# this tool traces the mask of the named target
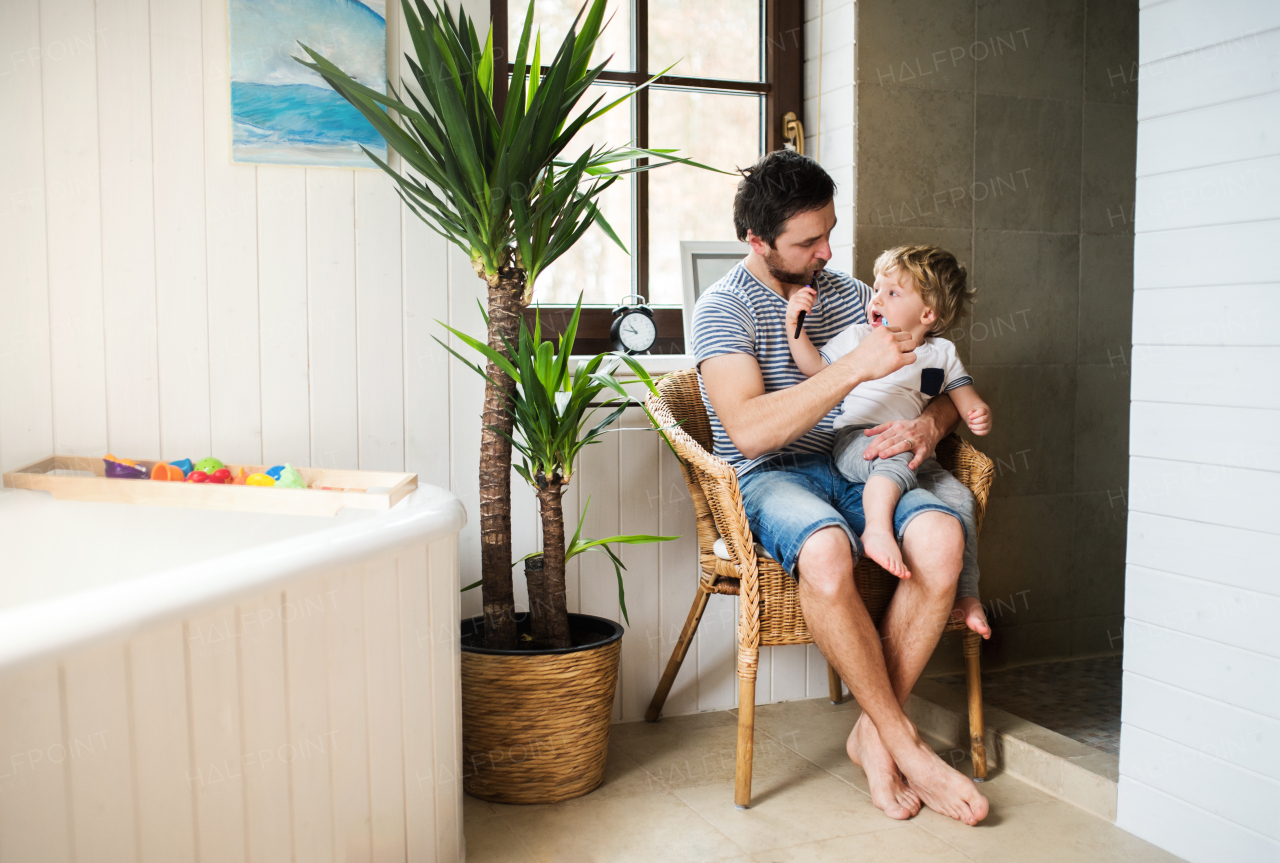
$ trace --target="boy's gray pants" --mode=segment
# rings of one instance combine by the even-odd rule
[[[847,480],[864,484],[873,476],[881,476],[891,480],[898,486],[901,494],[918,487],[929,491],[960,515],[966,537],[962,565],[957,588],[957,598],[966,596],[979,597],[978,584],[976,505],[971,492],[932,456],[924,459],[914,473],[908,466],[913,453],[905,452],[887,459],[864,460],[863,454],[874,439],[862,433],[868,426],[849,426],[838,429],[832,455],[837,468]]]

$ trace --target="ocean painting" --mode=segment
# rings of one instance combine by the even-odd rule
[[[361,144],[385,161],[386,143],[361,114],[318,75],[292,59],[305,54],[297,43],[303,42],[367,87],[386,92],[386,43],[385,0],[229,0],[232,137],[232,160],[241,163],[344,167],[376,167],[360,149]]]

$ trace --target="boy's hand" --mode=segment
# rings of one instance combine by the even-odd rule
[[[966,420],[967,425],[974,434],[980,436],[988,434],[991,428],[991,413],[989,407],[985,404],[969,411]]]
[[[807,314],[812,311],[817,294],[816,290],[810,287],[805,287],[795,292],[788,302],[786,312],[786,328],[789,339],[794,337],[798,315],[802,311]]]

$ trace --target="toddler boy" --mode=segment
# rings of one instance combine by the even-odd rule
[[[810,312],[818,296],[812,287],[795,292],[787,305],[786,322],[790,352],[801,372],[810,377],[853,350],[877,325],[911,333],[917,344],[914,362],[885,377],[858,385],[845,398],[835,423],[836,435],[833,455],[837,468],[850,481],[864,483],[863,501],[866,524],[861,540],[866,554],[899,579],[910,577],[893,530],[893,512],[902,494],[918,485],[915,472],[909,467],[912,451],[884,459],[864,459],[864,454],[872,439],[864,431],[889,421],[918,417],[932,398],[946,392],[973,434],[986,435],[991,429],[991,410],[981,399],[956,354],[954,343],[942,337],[964,314],[964,303],[973,299],[966,272],[951,253],[934,246],[911,245],[884,251],[875,262],[874,294],[868,312],[869,324],[854,324],[830,340],[820,351],[797,324],[800,312]],[[976,591],[977,573],[962,573],[954,615],[965,620],[969,628],[988,637],[990,631]]]

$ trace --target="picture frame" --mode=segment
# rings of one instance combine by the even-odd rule
[[[730,271],[750,250],[749,244],[736,241],[680,241],[680,254],[683,289],[683,321],[686,353],[692,353],[692,325],[694,308],[698,299],[704,291]]]

